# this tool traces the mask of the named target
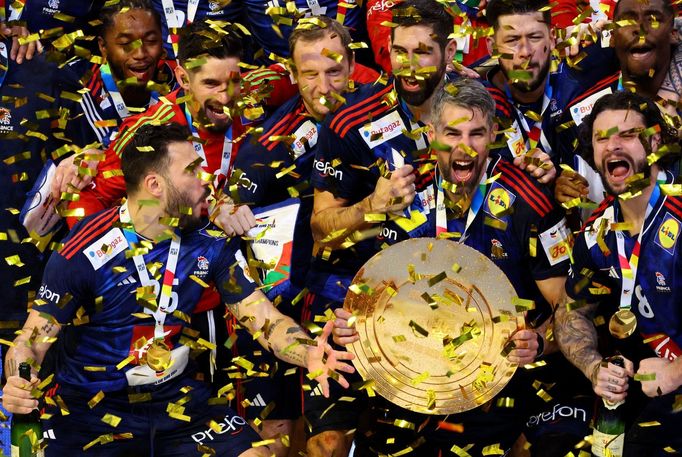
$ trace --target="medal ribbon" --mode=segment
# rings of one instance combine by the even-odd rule
[[[545,153],[552,155],[552,149],[542,129],[542,122],[553,95],[553,89],[550,83],[550,79],[547,77],[540,116],[540,120],[534,121],[533,127],[529,127],[528,121],[525,116],[517,106],[513,99],[509,86],[505,83],[505,90],[507,97],[514,109],[516,119],[519,126],[525,139],[526,146],[528,150],[536,148],[540,141]]]
[[[171,32],[171,29],[178,29],[184,26],[178,19],[175,6],[173,0],[162,0],[162,5],[172,47],[175,55],[177,55],[179,38],[177,33]],[[186,19],[186,23],[192,23],[195,19],[198,6],[200,0],[188,0],[187,14]]]
[[[627,310],[631,309],[632,298],[634,294],[635,283],[637,274],[639,257],[643,235],[647,227],[647,220],[651,214],[654,206],[660,197],[661,191],[657,182],[648,201],[643,224],[636,241],[629,259],[625,252],[624,233],[620,230],[615,231],[616,237],[619,263],[622,277],[621,291],[619,309],[622,310]],[[665,179],[665,174],[663,171],[663,179]],[[661,173],[657,178],[661,179]]]
[[[164,324],[166,316],[171,303],[172,289],[181,243],[181,238],[178,233],[174,233],[171,242],[160,292],[157,309],[153,313],[155,320],[154,339],[164,340]],[[124,235],[131,248],[139,243],[139,236],[130,228],[131,220],[128,211],[127,202],[119,209],[120,219],[123,224],[129,226],[123,228]],[[140,283],[144,286],[148,286],[153,285],[146,267],[143,256],[138,254],[132,257],[140,279]]]
[[[1,88],[3,83],[9,70],[9,64],[8,51],[5,42],[0,41],[0,86]]]
[[[216,182],[220,181],[220,177],[229,177],[231,170],[231,160],[233,145],[232,141],[233,131],[232,125],[230,125],[225,134],[223,143],[220,168],[216,172]],[[206,168],[208,165],[204,148],[201,142],[193,141],[193,143],[195,150],[202,160],[202,167]],[[187,103],[185,103],[185,115],[193,136],[197,138],[200,138],[198,131],[193,124],[191,115],[188,110]]]
[[[121,120],[123,120],[131,115],[121,95],[108,63],[106,63],[100,66],[100,72],[103,83],[106,89]],[[149,106],[155,104],[158,100],[159,96],[156,91],[151,91]]]
[[[482,176],[477,187],[467,214],[467,218],[464,229],[458,242],[462,242],[466,239],[466,234],[481,208],[483,203],[487,185],[487,169],[491,159],[487,159],[485,167],[485,171]],[[443,233],[448,231],[447,222],[447,218],[445,202],[445,194],[443,188],[443,177],[438,172],[437,181],[437,193],[435,205],[436,207],[436,235]]]

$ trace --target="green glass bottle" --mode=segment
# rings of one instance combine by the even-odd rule
[[[44,450],[38,449],[34,452],[30,437],[30,430],[32,430],[35,437],[38,441],[38,444],[42,444],[43,435],[40,420],[40,416],[38,410],[34,410],[28,414],[13,414],[11,424],[11,457],[44,457]],[[19,376],[29,382],[31,378],[30,365],[23,361],[19,366]]]
[[[623,451],[625,428],[625,422],[624,401],[612,403],[603,398],[603,403],[599,409],[595,418],[592,439],[592,454],[597,457],[622,457]],[[624,367],[623,357],[617,356],[610,358],[609,362],[620,367]]]

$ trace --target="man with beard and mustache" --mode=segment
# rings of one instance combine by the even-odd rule
[[[533,301],[536,308],[526,314],[527,327],[512,334],[515,349],[507,355],[510,361],[521,366],[534,362],[541,355],[544,365],[531,371],[519,370],[497,398],[516,398],[513,406],[492,399],[490,404],[465,413],[450,415],[446,418],[415,413],[399,407],[380,397],[371,398],[373,423],[363,424],[356,437],[357,449],[369,449],[381,455],[391,455],[413,443],[425,440],[416,450],[419,455],[432,456],[443,455],[456,445],[473,455],[480,455],[486,447],[498,445],[502,452],[510,449],[527,424],[528,432],[532,432],[531,455],[564,456],[589,432],[587,411],[591,410],[593,399],[585,382],[581,383],[580,374],[561,356],[555,343],[548,337],[552,311],[560,299],[568,267],[568,251],[570,236],[561,209],[554,204],[547,188],[517,168],[506,158],[490,155],[489,147],[495,140],[497,125],[493,120],[496,103],[479,81],[463,79],[437,89],[429,131],[432,154],[437,163],[431,187],[436,198],[418,214],[412,213],[410,218],[393,217],[382,225],[382,233],[395,233],[394,237],[377,236],[377,245],[391,245],[410,238],[445,236],[453,241],[472,247],[492,260],[510,280],[519,297]],[[346,325],[351,313],[339,307],[333,333],[337,344],[350,344],[358,340],[358,334]],[[555,408],[572,408],[583,412],[582,420],[553,417],[551,421],[531,420],[548,411],[547,418]],[[530,387],[534,380],[552,386],[548,403],[537,398]],[[413,431],[383,425],[398,420],[419,424],[419,430]],[[440,420],[463,425],[464,432],[459,434],[439,427]],[[536,253],[531,247],[534,236],[538,240]],[[396,436],[393,442],[386,442],[386,436]]]
[[[114,205],[125,193],[124,180],[116,172],[120,167],[120,153],[141,125],[173,121],[190,127],[195,138],[195,147],[202,158],[202,166],[206,172],[216,175],[214,183],[219,188],[229,174],[238,150],[243,128],[235,109],[240,90],[240,80],[239,63],[242,50],[240,34],[231,26],[214,27],[203,21],[197,21],[184,29],[179,44],[178,65],[175,69],[175,76],[180,87],[141,114],[129,117],[122,123],[116,140],[106,149],[104,160],[99,163],[92,184],[81,191],[79,201],[69,203],[69,208],[74,216],[67,220],[72,227],[77,218]],[[249,222],[253,225],[252,216],[249,212]]]
[[[579,65],[571,66],[564,62],[558,63],[556,70],[552,71],[552,54],[556,46],[556,34],[550,23],[550,8],[547,0],[491,0],[486,9],[486,16],[494,31],[493,37],[488,38],[490,53],[499,57],[499,64],[491,69],[484,78],[497,104],[497,114],[504,134],[500,135],[500,141],[506,143],[500,154],[516,157],[531,149],[538,148],[551,156],[556,167],[560,163],[562,147],[556,136],[562,121],[561,116],[569,102],[589,89],[608,82],[600,81],[615,70],[615,59],[609,59],[609,52],[598,45],[589,46]]]
[[[608,194],[577,237],[572,253],[572,263],[567,282],[565,303],[556,310],[555,334],[563,354],[591,380],[595,394],[613,403],[625,400],[629,416],[624,443],[624,456],[662,456],[682,447],[682,417],[676,404],[682,392],[682,316],[680,305],[679,271],[682,266],[677,244],[682,231],[682,199],[666,185],[673,182],[673,175],[665,170],[674,157],[666,156],[657,161],[649,162],[662,147],[675,141],[656,106],[651,100],[630,92],[622,91],[599,98],[586,120],[585,159],[598,170]],[[613,322],[612,317],[616,312],[626,314],[627,309],[636,320],[632,335],[608,336],[603,321]],[[625,368],[603,361],[604,356],[611,357],[618,350],[625,358]],[[655,420],[657,427],[645,426]]]
[[[333,374],[343,386],[349,386],[340,372],[351,373],[354,369],[343,361],[353,358],[349,353],[332,350],[327,341],[332,326],[330,322],[312,345],[296,343],[311,338],[293,319],[285,316],[257,289],[239,247],[240,239],[227,239],[201,215],[207,209],[210,182],[201,168],[202,159],[192,145],[188,128],[171,122],[160,125],[143,125],[123,149],[121,163],[128,199],[124,205],[91,215],[75,226],[59,252],[52,253],[38,297],[6,363],[7,382],[3,390],[3,406],[14,413],[27,414],[39,405],[31,391],[41,382],[35,376],[47,350],[60,332],[65,342],[57,347],[59,363],[55,378],[59,385],[53,393],[68,405],[69,415],[50,412],[43,425],[52,432],[45,451],[48,456],[77,455],[90,448],[95,455],[192,455],[200,445],[207,452],[222,456],[269,456],[267,447],[253,447],[260,438],[239,415],[212,396],[208,385],[194,377],[194,365],[189,357],[190,349],[208,348],[188,329],[187,316],[192,314],[207,283],[215,286],[229,309],[267,350],[271,350],[284,361],[308,368],[327,393],[329,376]],[[18,377],[17,366],[28,361],[35,371],[32,381]],[[104,411],[113,418],[101,421]]]

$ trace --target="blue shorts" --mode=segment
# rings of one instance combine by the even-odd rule
[[[48,406],[46,412],[52,416],[43,422],[43,431],[46,438],[46,457],[58,457],[84,455],[109,457],[118,456],[132,457],[137,456],[198,456],[215,451],[215,456],[238,456],[252,447],[252,443],[262,440],[249,424],[225,404],[209,405],[210,389],[205,383],[186,377],[181,377],[158,386],[144,386],[125,391],[109,392],[92,409],[87,405],[94,395],[70,386],[59,385],[54,394],[59,396],[68,409],[69,415],[62,415],[59,407]],[[183,407],[182,414],[186,420],[170,417],[168,410],[170,403]],[[128,394],[151,393],[151,400],[131,403]],[[210,421],[215,421],[214,427],[209,426]]]

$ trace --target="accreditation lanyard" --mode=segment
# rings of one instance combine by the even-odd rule
[[[7,47],[4,41],[0,41],[0,87],[2,87],[2,84],[9,70],[8,65],[9,67],[9,61]]]
[[[651,214],[654,207],[660,196],[660,188],[657,182],[648,202],[643,224],[641,228],[629,259],[627,256],[625,250],[624,233],[620,230],[616,231],[616,238],[618,254],[618,259],[621,272],[622,282],[619,309],[628,311],[631,307],[635,284],[642,238],[647,226],[647,220]]]
[[[485,166],[486,171],[484,172],[473,196],[472,201],[467,214],[467,218],[464,229],[461,234],[459,241],[464,242],[468,230],[474,221],[482,206],[487,185],[487,170],[490,159],[488,159]],[[443,188],[443,179],[439,172],[437,180],[436,213],[436,234],[437,236],[444,232],[448,232],[445,199],[445,194]]]
[[[170,311],[171,304],[172,290],[179,254],[181,242],[181,236],[175,231],[172,237],[167,259],[157,307],[152,313],[155,319],[154,339],[164,339],[165,334],[164,329],[164,324],[166,316]],[[121,222],[124,226],[123,231],[126,239],[131,248],[139,243],[139,237],[131,228],[131,222],[127,204],[121,206],[119,214]],[[133,256],[133,260],[140,279],[140,283],[144,286],[153,286],[154,282],[150,279],[148,271],[142,255],[138,254]]]
[[[169,28],[181,28],[184,24],[179,22],[175,6],[173,0],[162,0],[162,5],[168,29]],[[189,23],[194,22],[200,0],[188,0],[186,20]]]
[[[403,110],[406,114],[409,120],[410,124],[411,132],[413,132],[424,127],[414,120],[412,113],[407,104],[404,100],[400,99],[400,104]],[[427,142],[425,136],[426,135],[425,131],[421,131],[418,138],[414,140],[417,152],[418,151],[427,149]]]
[[[505,84],[505,90],[507,97],[514,109],[518,125],[522,131],[527,149],[529,150],[537,147],[539,142],[546,153],[551,155],[552,149],[542,129],[542,122],[553,95],[553,89],[550,83],[550,79],[547,77],[541,110],[538,121],[534,121],[532,128],[530,127],[525,115],[518,107],[514,101],[508,84]]]
[[[233,135],[233,126],[230,125],[225,134],[222,148],[220,169],[213,171],[217,178],[223,177],[227,177],[230,175],[231,159],[233,147],[232,137]],[[193,141],[194,148],[195,150],[202,160],[202,167],[207,170],[208,164],[204,147],[199,141]],[[192,117],[188,109],[186,102],[184,108],[186,118],[192,134],[195,138],[200,138],[198,131],[193,124]]]
[[[121,120],[123,120],[130,116],[130,112],[125,103],[119,90],[118,86],[115,81],[109,65],[106,63],[100,66],[100,72],[103,83],[106,89]],[[159,97],[157,91],[152,91],[149,104],[150,106],[156,102]]]

